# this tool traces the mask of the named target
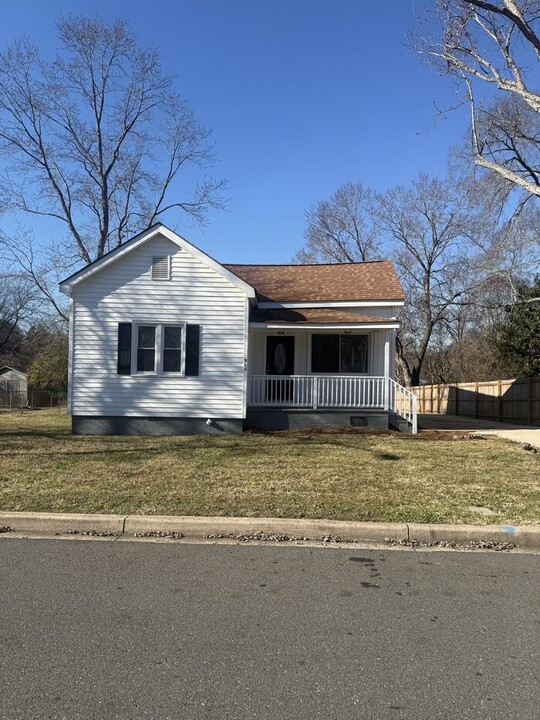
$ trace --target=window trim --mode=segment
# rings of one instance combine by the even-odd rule
[[[187,322],[175,321],[164,321],[132,320],[132,345],[131,350],[132,376],[148,376],[181,377],[185,376],[186,362],[186,352]],[[137,366],[138,344],[138,330],[140,326],[150,326],[156,328],[155,337],[155,344],[154,367],[154,371],[138,371]],[[164,349],[164,335],[165,327],[180,327],[182,331],[181,342],[181,366],[180,371],[163,371]]]
[[[309,374],[324,377],[344,376],[357,377],[370,377],[371,358],[370,354],[371,350],[371,333],[367,332],[351,332],[349,333],[341,331],[336,332],[329,329],[327,332],[318,331],[309,333],[308,354],[308,360]],[[348,372],[344,373],[339,370],[336,372],[314,372],[312,367],[313,355],[313,335],[337,335],[341,338],[341,336],[348,336],[352,335],[363,336],[367,337],[367,368],[366,372]],[[338,356],[339,367],[341,367],[341,340],[339,342],[339,358]]]

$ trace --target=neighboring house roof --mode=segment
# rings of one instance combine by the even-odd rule
[[[18,374],[19,375],[26,377],[26,375],[22,370],[8,366],[2,366],[4,367],[0,367],[0,375],[9,372],[13,372]]]
[[[372,262],[304,265],[248,265],[228,264],[224,266],[257,290],[258,299],[263,302],[267,301],[281,303],[294,302],[385,301],[404,301],[404,294],[391,261],[385,260]]]
[[[252,310],[250,316],[250,321],[258,323],[283,323],[295,325],[324,323],[329,325],[356,324],[395,324],[395,320],[390,318],[371,316],[346,311],[323,308],[314,308],[298,310],[282,308],[278,309]]]

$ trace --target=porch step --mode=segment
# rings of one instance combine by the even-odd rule
[[[390,411],[388,421],[389,428],[400,431],[405,433],[412,434],[412,424],[404,418],[396,414]]]

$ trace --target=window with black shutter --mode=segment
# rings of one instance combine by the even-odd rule
[[[118,323],[118,374],[146,374],[165,375],[170,374],[192,376],[199,376],[201,326],[181,323]]]

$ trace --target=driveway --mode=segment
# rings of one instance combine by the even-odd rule
[[[449,431],[459,431],[480,433],[484,435],[495,435],[508,440],[521,443],[527,443],[540,450],[540,427],[519,425],[461,416],[437,414],[418,414],[418,425],[420,431],[432,430]]]

